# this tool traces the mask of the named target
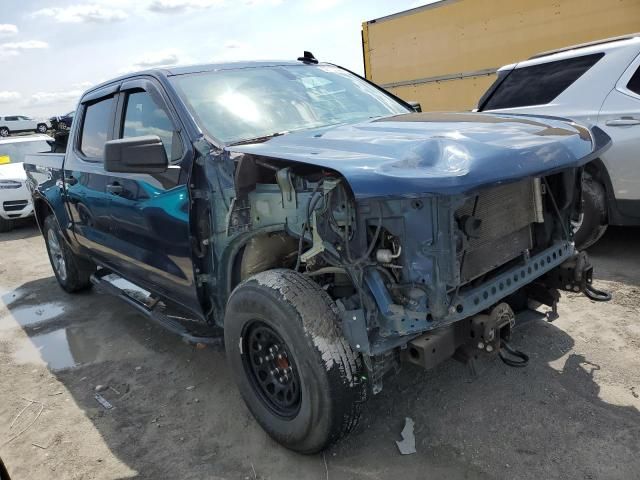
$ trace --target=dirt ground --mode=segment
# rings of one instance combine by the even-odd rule
[[[591,251],[599,286],[615,293],[612,303],[596,303],[577,295],[562,296],[559,319],[551,324],[538,319],[518,327],[513,343],[532,357],[528,368],[510,368],[494,358],[484,363],[484,371],[475,378],[466,366],[451,360],[429,373],[407,366],[399,376],[386,382],[382,393],[371,399],[361,424],[352,436],[323,454],[303,457],[281,448],[259,428],[240,399],[221,352],[195,348],[159,328],[116,299],[96,291],[70,296],[57,287],[38,230],[30,224],[0,237],[0,454],[14,480],[45,479],[179,478],[184,479],[384,479],[388,478],[463,479],[634,479],[640,476],[640,228],[612,228]],[[406,416],[415,420],[417,454],[401,456],[396,447]],[[95,400],[95,388],[104,387],[100,394],[114,407],[108,411]]]

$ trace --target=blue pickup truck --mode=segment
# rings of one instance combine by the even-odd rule
[[[525,365],[527,357],[508,340],[514,323],[533,306],[555,307],[560,290],[582,291],[595,298],[603,298],[591,285],[592,269],[585,254],[575,250],[570,220],[580,212],[582,166],[600,154],[610,141],[602,131],[557,118],[475,113],[432,114],[415,112],[412,106],[353,73],[307,54],[296,61],[234,63],[148,70],[114,79],[88,90],[80,101],[65,154],[30,155],[25,163],[36,215],[56,277],[63,289],[71,293],[96,284],[191,342],[224,344],[230,368],[247,405],[261,426],[284,446],[303,453],[317,452],[354,429],[366,399],[381,390],[385,373],[395,372],[405,361],[430,369],[452,356],[473,358],[480,354],[500,356],[512,365]]]

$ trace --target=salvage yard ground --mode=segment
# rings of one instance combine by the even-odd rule
[[[71,296],[62,291],[55,282],[38,229],[28,224],[0,238],[0,453],[14,479],[208,478],[233,479],[383,479],[387,478],[508,479],[638,479],[640,460],[640,228],[612,228],[591,251],[599,287],[613,292],[613,302],[597,304],[579,295],[562,295],[559,320],[551,324],[537,319],[517,329],[513,343],[532,357],[528,368],[512,369],[497,360],[485,363],[482,375],[473,378],[466,366],[451,360],[429,373],[407,366],[399,376],[386,382],[383,392],[372,399],[356,432],[323,455],[303,457],[278,446],[258,427],[239,397],[222,352],[192,347],[152,324],[128,306],[107,295],[91,292]],[[407,416],[414,420],[417,454],[402,457],[395,446]],[[97,385],[101,396],[114,407],[106,410],[95,398]]]

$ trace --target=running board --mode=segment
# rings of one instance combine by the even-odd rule
[[[189,331],[184,325],[161,312],[157,310],[158,299],[154,297],[151,293],[106,269],[102,268],[95,273],[91,275],[90,279],[93,284],[99,287],[107,293],[117,297],[124,301],[154,322],[175,334],[179,335],[186,343],[193,344],[204,344],[216,347],[223,347],[223,336],[219,335],[205,336],[197,335]]]

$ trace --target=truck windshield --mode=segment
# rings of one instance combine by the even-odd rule
[[[388,95],[347,71],[333,66],[288,65],[278,66],[241,68],[175,76],[171,79],[199,125],[212,137],[226,144],[264,137],[285,132],[361,121],[371,118],[408,113],[409,109]]]

